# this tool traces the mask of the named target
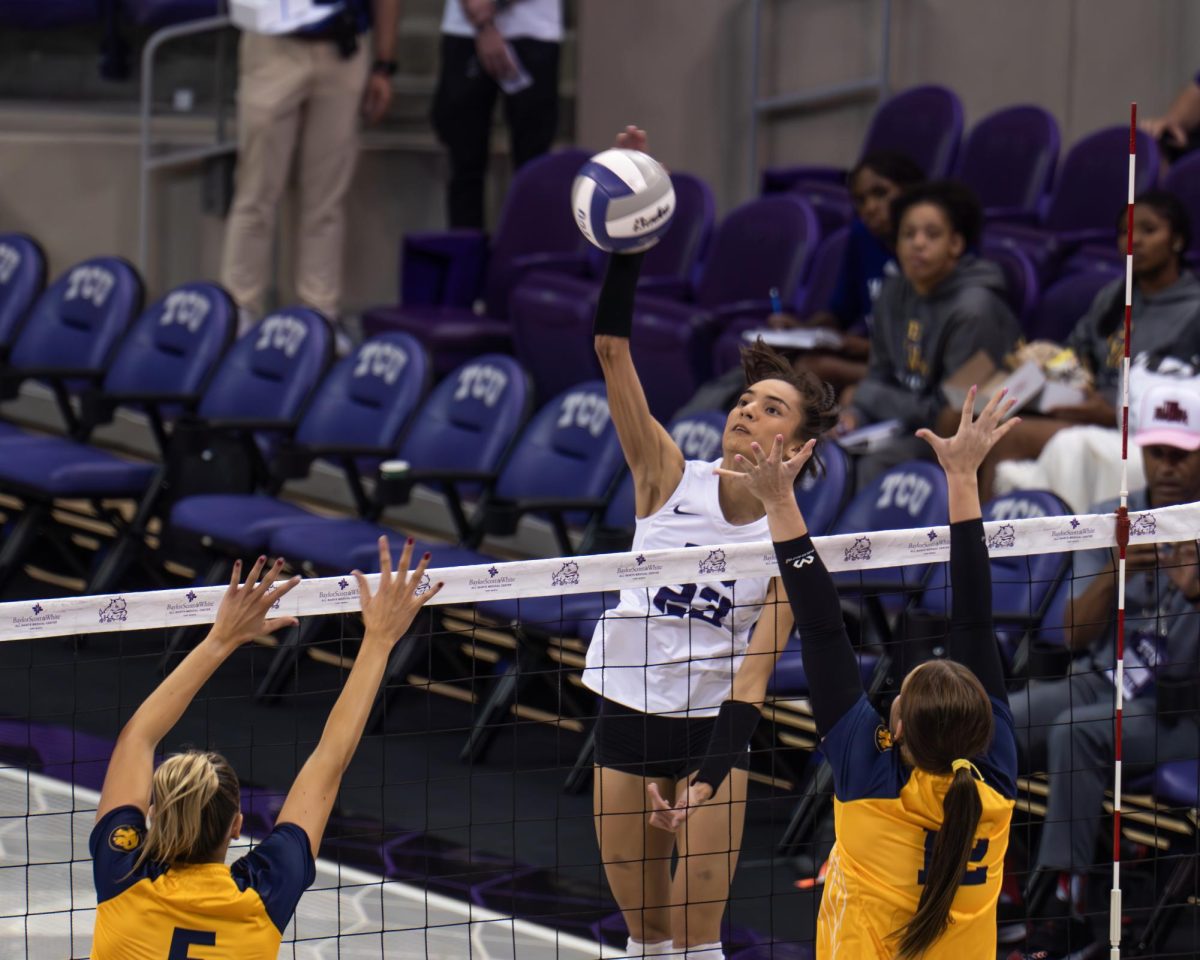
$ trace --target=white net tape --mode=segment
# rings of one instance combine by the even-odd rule
[[[766,542],[627,553],[615,553],[430,569],[423,587],[441,580],[445,585],[433,603],[458,604],[497,599],[583,593],[686,582],[704,582],[773,575],[778,567],[771,544]],[[212,623],[225,585],[0,603],[0,641]],[[813,541],[830,571],[852,571],[947,561],[949,557],[949,527],[942,526],[819,537]],[[984,525],[991,555],[1021,556],[1115,546],[1116,517],[1111,513],[993,521]],[[304,616],[358,611],[356,581],[349,575],[305,580],[277,603],[278,615]],[[1200,502],[1132,513],[1130,542],[1175,542],[1200,538]]]

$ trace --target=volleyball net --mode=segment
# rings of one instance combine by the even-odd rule
[[[427,578],[446,583],[397,647],[364,740],[343,782],[311,890],[302,899],[280,955],[297,957],[570,958],[624,956],[628,932],[601,859],[593,813],[593,729],[600,701],[580,679],[598,617],[625,590],[648,591],[647,637],[656,618],[690,625],[738,607],[737,581],[774,575],[776,558],[768,542],[569,557],[436,569]],[[1113,794],[1111,743],[1115,676],[1099,657],[1114,611],[1093,612],[1083,598],[1092,582],[1116,576],[1105,566],[1117,539],[1114,515],[1048,516],[1017,492],[984,528],[992,561],[997,640],[1010,675],[1014,712],[1028,717],[999,921],[1001,940],[1018,941],[1032,922],[1061,919],[1068,902],[1080,906],[1098,938],[1106,933],[1113,810],[1121,808],[1124,943],[1157,956],[1194,956],[1200,941],[1197,901],[1197,645],[1200,617],[1183,596],[1193,595],[1200,503],[1131,513],[1128,627],[1124,677],[1126,756],[1121,795]],[[86,957],[96,912],[87,842],[105,766],[120,726],[179,657],[170,651],[179,628],[192,628],[184,648],[213,620],[224,586],[0,603],[0,956]],[[217,750],[229,758],[243,782],[246,844],[267,834],[298,768],[315,744],[362,637],[355,580],[348,576],[307,579],[278,602],[277,613],[301,618],[302,627],[240,651],[224,664],[162,745],[164,754],[188,747]],[[721,932],[727,958],[810,958],[832,828],[832,780],[821,756],[795,637],[775,668],[761,722],[751,745],[744,825],[707,854],[739,854]],[[835,577],[867,692],[883,717],[909,668],[945,653],[949,610],[949,528],[937,526],[817,537],[818,550]],[[1097,877],[1081,901],[1056,883],[1031,900],[1033,868],[1060,856],[1063,843],[1081,873]],[[643,852],[679,872],[684,861],[669,850]],[[1103,782],[1092,809],[1081,805],[1097,772]]]

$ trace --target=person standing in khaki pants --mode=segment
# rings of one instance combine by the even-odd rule
[[[238,161],[234,197],[227,222],[221,272],[222,283],[236,300],[246,321],[261,316],[270,276],[277,210],[295,156],[299,199],[294,283],[299,300],[335,321],[339,315],[343,278],[344,200],[357,162],[359,114],[372,124],[382,118],[391,101],[400,0],[346,0],[333,6],[329,18],[289,34],[271,35],[243,32],[240,43],[238,102]],[[372,54],[363,35],[371,27],[373,13]]]

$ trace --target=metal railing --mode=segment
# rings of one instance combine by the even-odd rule
[[[153,175],[156,171],[187,166],[213,158],[236,153],[237,142],[226,137],[227,118],[223,86],[226,43],[218,42],[214,68],[215,84],[215,126],[213,142],[198,146],[156,151],[152,131],[155,78],[155,57],[162,45],[181,38],[222,31],[233,25],[229,15],[219,15],[161,28],[149,38],[142,52],[141,69],[139,198],[138,215],[138,266],[145,277],[149,268],[151,188]]]
[[[882,0],[879,66],[875,74],[848,81],[805,90],[780,93],[764,97],[760,95],[762,59],[762,21],[766,0],[753,0],[752,97],[749,144],[749,169],[751,195],[758,194],[759,133],[762,120],[781,113],[809,111],[869,97],[882,100],[889,90],[891,0]]]

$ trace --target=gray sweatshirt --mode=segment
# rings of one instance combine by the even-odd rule
[[[931,426],[945,404],[940,385],[981,348],[999,365],[1021,338],[1020,325],[1003,298],[1004,278],[999,266],[968,254],[962,258],[953,272],[928,297],[921,297],[903,275],[887,278],[875,304],[868,373],[855,392],[853,406],[863,424],[898,418],[908,428]]]
[[[1200,356],[1200,281],[1189,271],[1185,271],[1173,285],[1152,295],[1143,295],[1135,285],[1132,300],[1132,355],[1173,356],[1194,364]],[[1124,330],[1123,313],[1125,280],[1123,276],[1100,289],[1088,311],[1077,323],[1067,343],[1093,374],[1096,390],[1115,406],[1120,383],[1120,368],[1124,347]],[[1101,335],[1098,328],[1102,319],[1112,311],[1118,311],[1118,322],[1108,335]]]

